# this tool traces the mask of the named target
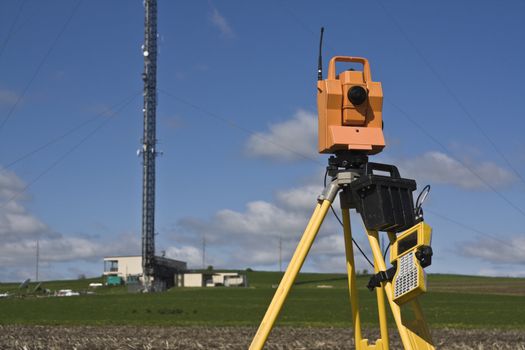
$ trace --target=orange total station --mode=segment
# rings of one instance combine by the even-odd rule
[[[358,57],[334,56],[329,63],[327,79],[317,81],[318,93],[317,97],[318,107],[318,149],[320,153],[334,153],[338,151],[356,151],[366,154],[375,154],[381,152],[385,145],[384,137],[382,129],[382,108],[383,96],[381,82],[372,82],[369,64],[367,59]],[[344,71],[336,75],[336,62],[350,62],[362,64],[363,71],[351,70]]]

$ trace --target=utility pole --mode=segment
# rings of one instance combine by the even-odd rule
[[[203,270],[206,269],[206,264],[205,266],[206,260],[206,238],[205,234],[203,234],[202,243],[202,268]]]
[[[39,278],[39,239],[37,239],[36,244],[36,272],[35,281],[38,282]]]
[[[155,219],[155,160],[157,155],[156,146],[156,97],[157,45],[157,0],[144,0],[145,12],[145,26],[143,52],[144,62],[144,71],[142,75],[144,83],[144,106],[143,110],[144,116],[144,130],[142,143],[143,169],[142,225],[142,260],[144,275],[144,282],[147,290],[151,290],[151,286],[155,273],[155,227],[154,223]]]
[[[282,235],[280,235],[279,238],[279,271],[282,272]]]

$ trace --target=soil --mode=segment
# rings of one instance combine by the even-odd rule
[[[94,349],[247,349],[256,329],[249,327],[171,327],[95,326],[10,326],[0,326],[0,349],[21,349],[25,350],[40,349],[73,349],[77,350]],[[496,330],[478,329],[474,330],[434,329],[432,333],[437,349],[454,349],[497,350],[502,349],[525,350],[525,330]],[[354,349],[351,330],[336,328],[293,328],[284,327],[275,329],[270,336],[265,349]],[[390,346],[391,350],[402,349],[397,334],[392,329]],[[377,330],[363,335],[374,340],[378,335]]]

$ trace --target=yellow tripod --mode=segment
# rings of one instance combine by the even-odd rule
[[[370,345],[367,339],[362,338],[358,295],[356,283],[356,276],[350,219],[350,202],[341,197],[341,202],[348,280],[355,340],[356,350],[389,350],[389,346],[385,296],[392,312],[403,346],[407,350],[433,350],[434,348],[427,325],[417,298],[407,303],[411,306],[413,314],[411,320],[404,317],[406,313],[393,299],[393,286],[391,281],[384,281],[376,290],[379,315],[380,337],[374,344]],[[359,177],[359,173],[351,169],[337,172],[330,183],[319,197],[318,202],[293,256],[250,346],[250,350],[257,350],[262,349],[275,323],[278,316],[326,215],[339,191],[343,189],[342,196],[345,192],[344,188],[349,186],[353,181]],[[386,271],[386,265],[381,250],[378,238],[378,232],[366,229],[367,234],[374,260],[375,272]],[[392,245],[396,240],[396,233],[387,233]]]

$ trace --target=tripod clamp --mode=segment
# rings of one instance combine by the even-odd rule
[[[394,277],[397,270],[397,268],[395,265],[385,271],[380,271],[371,277],[367,285],[367,288],[371,291],[372,291],[377,287],[381,287],[381,283],[389,281],[388,282],[392,281]]]
[[[335,152],[335,156],[330,156],[328,160],[328,164],[326,168],[326,174],[330,176],[332,180],[325,188],[322,194],[317,198],[319,202],[321,202],[326,199],[333,203],[339,190],[343,190],[341,195],[345,192],[349,192],[351,184],[365,173],[366,164],[368,163],[368,158],[365,154],[361,153],[346,151]]]
[[[397,271],[397,266],[395,262],[393,266],[385,271],[380,271],[376,274],[372,275],[366,287],[372,292],[376,287],[381,287],[381,282],[391,282],[393,279]],[[433,252],[431,246],[423,245],[417,249],[415,256],[423,269],[431,265],[432,258]]]
[[[340,189],[347,187],[358,178],[359,178],[361,174],[351,169],[347,170],[338,170],[332,178],[332,181],[325,188],[322,193],[318,196],[317,200],[321,203],[325,200],[327,200],[333,203]]]

